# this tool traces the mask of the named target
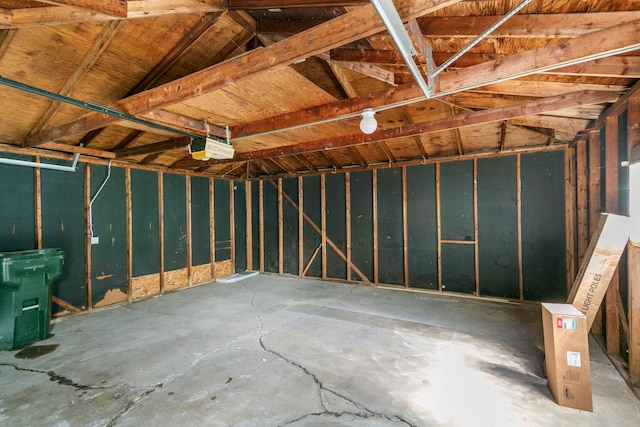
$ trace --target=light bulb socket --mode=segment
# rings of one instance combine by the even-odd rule
[[[375,112],[372,108],[368,108],[363,110],[361,114],[362,119],[359,126],[362,133],[367,134],[371,134],[376,131],[377,127],[377,121],[374,116],[375,116]]]

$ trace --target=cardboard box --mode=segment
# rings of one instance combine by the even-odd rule
[[[609,285],[618,265],[620,258],[626,247],[630,231],[628,217],[605,213],[601,215],[596,229],[593,235],[577,276],[571,289],[567,302],[586,315],[587,321],[587,330],[591,329],[597,313],[602,303]]]
[[[556,304],[542,303],[542,309],[545,355],[545,365],[549,389],[559,405],[579,409],[593,411],[590,371],[588,339],[588,332],[586,316],[570,304]]]

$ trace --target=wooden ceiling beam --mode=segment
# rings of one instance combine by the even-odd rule
[[[578,105],[609,103],[615,102],[619,96],[610,92],[583,91],[571,94],[530,101],[495,109],[463,113],[453,117],[389,128],[379,129],[371,135],[359,134],[352,134],[291,145],[250,152],[238,153],[234,160],[249,160],[297,154],[312,151],[316,151],[401,138],[452,130],[458,128],[493,123],[568,108]]]
[[[228,83],[279,65],[289,65],[298,61],[377,33],[385,29],[372,5],[368,4],[317,26],[303,33],[296,35],[264,48],[259,48],[174,81],[126,98],[111,105],[113,109],[132,115],[142,115],[156,109],[209,93]],[[91,113],[85,117],[57,128],[50,129],[25,140],[22,147],[31,147],[53,140],[85,132],[117,122],[119,119],[99,113]],[[412,2],[402,3],[398,8],[398,12],[406,21],[460,2],[462,0],[416,0]]]
[[[519,14],[512,17],[490,33],[487,38],[571,38],[606,29],[622,24],[640,20],[640,11],[626,11],[622,12],[576,13],[541,14]],[[464,16],[438,17],[424,16],[417,19],[421,29],[427,37],[463,37],[474,38],[496,23],[503,16]]]
[[[123,16],[116,16],[91,10],[87,8],[80,8],[73,6],[54,6],[10,9],[10,15],[5,11],[5,19],[0,19],[0,28],[21,28],[51,25],[61,25],[74,23],[95,22],[101,22],[113,20],[144,18],[174,14],[200,14],[220,12],[225,12],[224,0],[136,0],[127,2],[127,14]],[[102,2],[96,1],[91,3],[97,4]]]
[[[441,93],[457,92],[522,76],[555,67],[559,67],[570,62],[588,61],[597,55],[617,54],[621,50],[640,49],[640,21],[589,34],[582,37],[559,42],[540,48],[508,56],[462,69],[452,70],[441,74],[439,80]],[[420,89],[415,83],[408,83],[394,88],[346,100],[339,101],[281,115],[231,128],[232,137],[235,138],[276,131],[282,128],[307,124],[314,121],[358,113],[365,108],[376,108],[409,101],[416,101],[425,98]]]
[[[41,0],[41,2],[58,6],[69,6],[107,15],[119,18],[126,18],[128,14],[128,0],[58,0],[54,1],[50,0]]]
[[[487,39],[504,38],[569,38],[578,37],[588,33],[605,29],[640,19],[640,11],[625,11],[619,12],[537,14],[519,14],[512,17],[489,34]],[[444,17],[424,16],[417,19],[418,25],[426,37],[440,38],[475,38],[499,20],[503,16],[460,16]],[[302,19],[300,20],[265,20],[258,23],[256,30],[257,34],[274,35],[287,35],[296,34],[320,24],[318,19]]]
[[[329,0],[315,1],[311,3],[307,0],[227,0],[229,10],[248,10],[252,9],[265,10],[271,9],[273,10],[295,8],[303,8],[316,7],[320,8],[339,7],[360,6],[368,4],[370,0]]]
[[[116,158],[131,157],[139,155],[153,154],[156,153],[163,152],[179,148],[183,148],[187,146],[191,143],[191,139],[187,137],[181,137],[179,138],[173,138],[165,141],[125,148],[115,151]]]

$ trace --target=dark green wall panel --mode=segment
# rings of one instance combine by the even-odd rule
[[[191,208],[192,250],[192,264],[195,266],[207,264],[211,263],[210,248],[210,208],[209,179],[202,177],[191,177]]]
[[[380,283],[393,284],[404,284],[404,279],[402,205],[402,177],[400,168],[382,169],[378,171],[377,187],[378,247],[378,279]]]
[[[85,164],[78,164],[75,173],[43,169],[41,174],[42,190],[42,236],[44,248],[60,248],[67,254],[61,278],[53,283],[53,295],[77,307],[82,308],[86,307],[87,299],[85,261],[85,224],[84,191],[84,180]],[[45,163],[53,162],[47,159],[42,159]]]
[[[437,216],[435,174],[435,165],[430,164],[426,165],[407,167],[407,216],[408,240],[407,244],[408,252],[409,286],[413,287],[437,290],[438,286],[438,273]]]
[[[234,257],[235,265],[235,272],[247,270],[247,257],[246,234],[247,227],[246,220],[246,190],[245,183],[241,181],[234,181],[234,221],[235,253]]]
[[[264,209],[263,213],[264,235],[264,269],[266,272],[279,273],[279,246],[278,213],[278,198],[277,181],[264,181]]]
[[[303,177],[303,190],[304,204],[303,209],[305,214],[321,229],[321,188],[319,176]],[[305,221],[303,232],[304,248],[304,261],[306,266],[312,258],[313,254],[321,243],[321,236]],[[319,251],[307,272],[306,276],[317,277],[322,277],[322,259],[321,254]]]
[[[373,281],[373,190],[372,171],[352,172],[350,183],[351,215],[352,251],[352,261],[357,268],[366,276],[369,281]],[[361,280],[357,274],[352,273],[352,279],[357,280]]]
[[[214,207],[215,229],[215,258],[216,262],[231,259],[230,204],[230,190],[229,181],[216,179],[214,182]]]
[[[283,272],[287,274],[292,274],[297,275],[299,271],[298,261],[299,255],[299,225],[298,227],[299,215],[298,210],[291,205],[284,196],[283,199],[283,248],[284,253],[283,260]],[[283,179],[283,194],[287,196],[299,207],[298,192],[298,178],[290,178],[288,179]]]
[[[469,294],[475,294],[475,245],[467,244],[442,244],[441,251],[442,273],[442,281],[443,291],[454,292],[459,292]]]
[[[111,168],[110,173],[108,167],[96,165],[91,166],[91,207],[93,227],[93,236],[99,237],[99,244],[91,245],[92,295],[92,304],[94,305],[104,299],[107,291],[119,289],[125,295],[127,291],[127,243],[125,185],[124,168]]]
[[[185,268],[187,267],[187,239],[186,216],[187,212],[186,207],[186,185],[185,176],[165,173],[163,177],[164,198],[163,202],[164,210],[164,271],[170,271]]]
[[[346,254],[346,215],[345,174],[328,174],[325,179],[326,230],[327,238],[331,240],[340,250],[344,254]],[[347,267],[346,262],[331,246],[327,244],[327,276],[333,278],[342,279],[346,279],[347,275]]]
[[[473,188],[473,161],[461,161],[459,162],[452,162],[442,163],[440,167],[440,190],[441,212],[441,238],[444,240],[455,240],[474,241],[474,211]]]
[[[524,298],[528,300],[553,301],[563,301],[566,297],[566,263],[564,173],[564,151],[558,151],[521,155],[522,199],[522,242]]]
[[[34,170],[30,167],[7,165],[2,164],[0,168],[0,213],[0,252],[5,252],[36,249],[35,224],[34,179]],[[33,157],[12,155],[3,153],[0,157],[26,161],[33,161]]]
[[[139,170],[131,170],[132,223],[132,276],[136,277],[158,273],[160,256],[159,241],[158,192],[158,174],[155,172]]]
[[[481,295],[511,298],[519,298],[518,249],[518,228],[516,166],[516,156],[506,156],[478,160],[478,230],[480,291]]]
[[[251,188],[251,202],[252,216],[251,220],[252,234],[252,264],[251,268],[254,270],[258,270],[260,266],[260,253],[261,253],[259,228],[260,220],[260,182],[254,181],[250,182]]]

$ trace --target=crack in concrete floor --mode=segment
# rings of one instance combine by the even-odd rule
[[[15,370],[36,373],[43,374],[47,374],[52,382],[56,382],[61,385],[65,385],[73,387],[80,390],[107,390],[113,387],[108,387],[92,386],[80,384],[75,382],[69,378],[60,375],[53,371],[46,371],[28,368],[21,367],[14,363],[0,363],[0,367],[1,366],[13,367]]]
[[[255,290],[242,283],[243,287],[252,293],[251,304],[253,310],[259,326],[259,334],[258,341],[263,351],[270,353],[289,364],[299,369],[312,379],[318,388],[318,395],[323,411],[305,414],[297,419],[291,420],[279,426],[282,427],[296,423],[310,417],[327,415],[337,417],[348,416],[348,415],[363,419],[369,419],[378,418],[387,420],[396,423],[403,423],[411,427],[417,427],[398,415],[392,415],[376,412],[351,398],[327,387],[323,383],[314,373],[304,366],[290,359],[281,353],[268,347],[264,342],[264,324],[255,303],[256,294]],[[338,411],[330,411],[327,407],[325,401],[322,396],[322,392],[329,393],[349,403],[358,409],[360,412]],[[348,297],[358,286],[354,286],[344,297]],[[324,308],[320,306],[319,311]],[[313,316],[310,313],[307,317]]]

